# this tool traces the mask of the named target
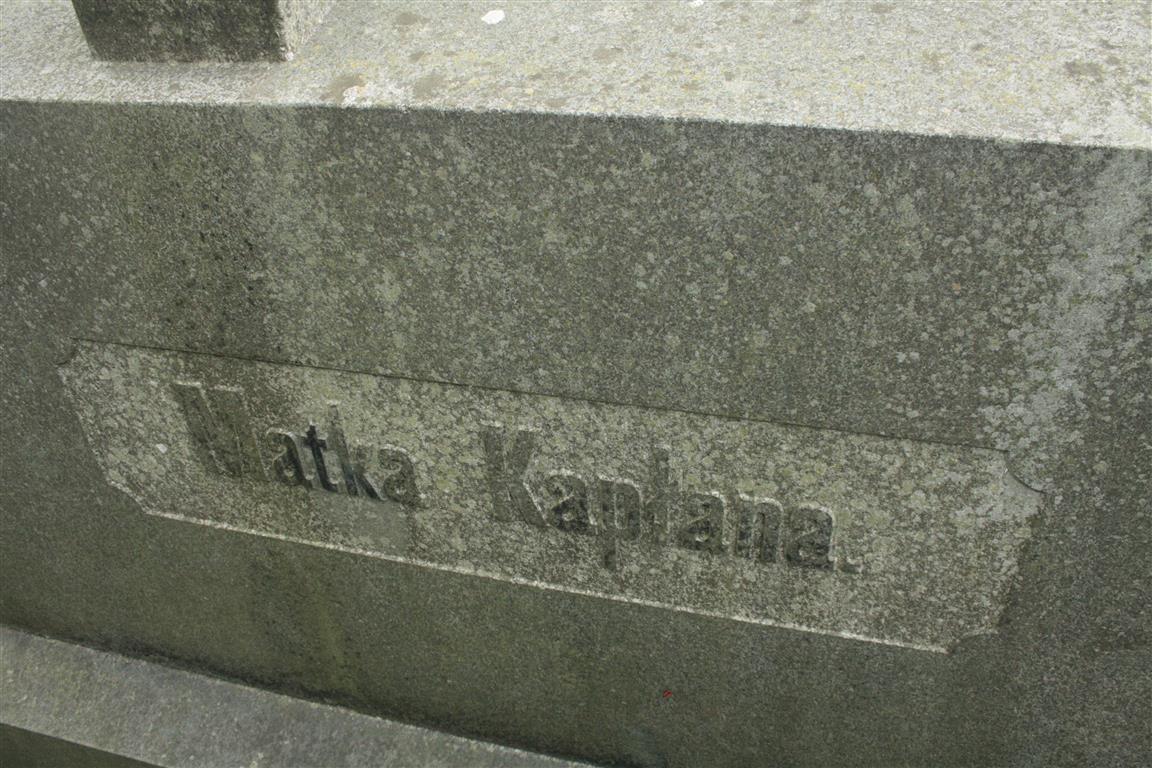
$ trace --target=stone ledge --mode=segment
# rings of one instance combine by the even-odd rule
[[[58,758],[91,760],[87,765],[221,766],[225,765],[298,766],[302,765],[403,766],[540,768],[585,765],[464,738],[273,693],[182,670],[0,627],[0,764],[42,758],[45,766]]]
[[[637,116],[1129,147],[1152,147],[1147,91],[1152,75],[1147,6],[1137,3],[974,2],[958,4],[654,3],[573,4],[512,1],[500,3],[337,3],[290,63],[113,64],[92,59],[69,2],[10,0],[0,8],[0,99],[115,102],[300,104]]]

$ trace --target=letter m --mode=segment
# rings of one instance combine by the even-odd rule
[[[171,389],[182,410],[188,426],[194,450],[204,466],[237,478],[245,476],[261,480],[266,479],[264,464],[251,424],[247,407],[240,388],[213,387],[207,390],[199,383],[174,382]]]

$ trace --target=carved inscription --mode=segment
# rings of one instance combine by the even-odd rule
[[[968,634],[994,631],[1039,497],[1012,479],[1001,452],[663,410],[107,344],[85,342],[61,372],[90,444],[110,484],[132,497],[144,512],[180,521],[517,583],[796,629],[941,651]]]
[[[250,424],[249,413],[240,388],[216,387],[207,390],[199,383],[173,382],[172,390],[183,411],[197,455],[205,465],[227,475],[260,480],[273,480],[289,485],[381,501],[390,500],[404,505],[417,506],[421,499],[411,458],[405,450],[391,446],[375,447],[349,444],[345,438],[337,403],[328,404],[328,425],[326,433],[321,433],[316,424],[309,424],[300,434],[277,428],[267,429],[262,448]]]
[[[834,516],[827,508],[803,503],[787,508],[774,499],[748,496],[738,490],[684,491],[670,474],[667,447],[652,448],[645,483],[607,477],[587,478],[562,468],[549,472],[538,488],[529,483],[529,469],[534,460],[539,433],[529,429],[509,430],[499,424],[483,424],[478,434],[483,447],[493,519],[505,523],[518,522],[541,528],[551,526],[563,532],[735,557],[762,563],[784,562],[793,566],[832,569]],[[336,402],[327,404],[328,422],[324,431],[312,422],[299,432],[271,427],[258,439],[241,388],[175,381],[171,390],[183,413],[197,457],[207,467],[227,476],[282,483],[347,496],[418,506],[422,498],[411,457],[405,449],[392,446],[374,447],[348,443]],[[839,569],[857,574],[861,563],[840,558]]]
[[[486,424],[481,431],[494,519],[504,522],[516,521],[539,527],[551,526],[568,533],[660,545],[670,544],[685,550],[732,556],[763,563],[785,562],[793,566],[832,569],[834,514],[815,504],[801,503],[787,509],[776,499],[749,496],[737,490],[683,491],[670,473],[667,447],[652,448],[645,483],[600,476],[585,478],[574,472],[560,469],[548,473],[542,487],[532,488],[528,477],[539,435],[531,429],[509,430],[499,424]],[[837,566],[845,572],[858,573],[862,564],[842,557]]]

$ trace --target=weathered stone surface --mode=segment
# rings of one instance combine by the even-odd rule
[[[62,371],[78,415],[108,481],[152,514],[532,585],[927,649],[945,650],[966,636],[995,630],[1038,497],[1009,475],[1003,453],[987,450],[445,384],[84,342]]]
[[[291,58],[328,11],[333,0],[247,0],[240,2],[216,0],[71,0],[91,52],[98,58],[114,61],[277,61]]]
[[[596,4],[515,0],[499,4],[505,15],[496,25],[483,21],[493,5],[473,2],[338,2],[291,63],[231,65],[111,66],[94,63],[66,0],[7,0],[1,36],[8,98],[116,102],[310,104],[664,118],[877,131],[1145,148],[1152,142],[1147,87],[1149,9],[1141,2],[1051,3],[1045,0],[949,3],[834,3],[822,8],[806,2],[746,3],[619,2]],[[45,56],[44,39],[52,39],[51,56]]]
[[[681,765],[1137,765],[1149,762],[1152,533],[1150,180],[1147,11],[1140,5],[811,6],[807,5],[503,6],[504,20],[488,25],[484,5],[340,6],[298,59],[282,65],[109,65],[91,61],[66,7],[7,4],[0,8],[1,225],[0,402],[10,437],[0,484],[0,618],[9,624],[143,654],[448,730],[606,762]],[[785,546],[757,571],[723,554],[617,543],[613,568],[656,568],[610,584],[604,535],[580,533],[581,514],[564,512],[565,531],[514,518],[529,505],[513,481],[499,522],[485,474],[484,420],[540,430],[529,493],[542,500],[551,470],[645,484],[662,445],[680,488],[775,499],[786,509],[814,500],[851,522],[832,531],[832,549],[860,560],[860,569],[789,568]],[[173,384],[242,388],[256,428],[332,439],[328,401],[336,401],[348,444],[407,450],[426,507],[369,501],[320,488],[297,488],[221,474],[240,450],[199,445]],[[740,588],[739,574],[795,600],[776,602]],[[910,567],[877,587],[873,565]],[[993,521],[994,499],[1021,490]]]
[[[73,768],[147,768],[149,764],[86,746],[78,743],[7,725],[0,721],[0,756],[6,763],[24,768],[59,768],[64,765]]]
[[[0,762],[7,766],[102,766],[218,767],[223,766],[339,766],[467,768],[577,768],[577,763],[465,739],[256,689],[170,667],[0,628]]]

